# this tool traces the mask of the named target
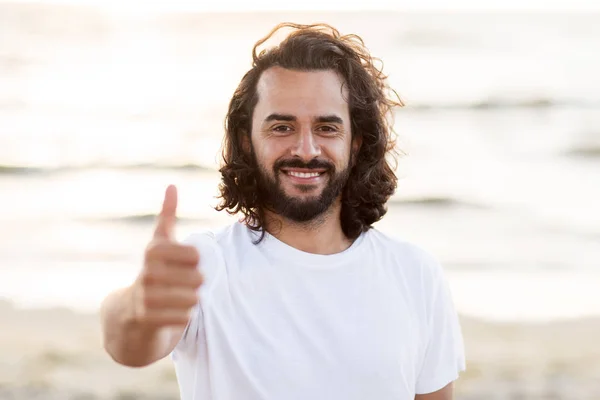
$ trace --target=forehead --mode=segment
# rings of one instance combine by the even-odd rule
[[[255,116],[260,118],[264,114],[269,114],[273,112],[295,115],[300,118],[304,116],[308,117],[335,113],[346,119],[348,115],[347,91],[343,85],[343,80],[335,71],[329,70],[305,71],[290,70],[279,67],[272,67],[263,72],[257,85],[258,101],[255,110]]]

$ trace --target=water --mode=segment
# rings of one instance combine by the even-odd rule
[[[412,14],[376,13],[228,14],[116,15],[89,8],[0,4],[0,199],[0,295],[26,307],[61,306],[93,311],[109,289],[129,283],[135,275],[166,185],[174,182],[180,188],[180,238],[198,228],[219,226],[234,219],[216,211],[217,156],[222,136],[222,121],[229,97],[249,64],[252,44],[280,20],[329,21],[345,32],[357,32],[384,64],[391,81],[408,105],[396,115],[400,146],[410,154],[399,163],[400,185],[386,218],[377,225],[382,231],[417,243],[434,253],[445,265],[459,311],[467,315],[494,320],[535,320],[600,315],[600,111],[600,14]]]

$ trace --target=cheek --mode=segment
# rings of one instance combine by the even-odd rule
[[[345,169],[352,161],[352,151],[351,146],[347,143],[341,143],[334,149],[330,149],[332,150],[329,154],[330,156],[335,162],[339,169]]]
[[[267,173],[272,174],[273,166],[274,162],[278,159],[273,155],[273,149],[267,146],[263,145],[254,145],[253,151],[254,151],[255,160],[258,165],[261,169]]]
[[[254,146],[256,156],[259,163],[265,166],[271,167],[277,160],[282,158],[289,154],[289,148],[284,141],[265,141],[261,143],[255,143],[255,148]]]

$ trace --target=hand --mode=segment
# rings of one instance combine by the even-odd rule
[[[195,247],[176,243],[174,231],[175,231],[177,200],[177,188],[171,184],[166,190],[162,209],[157,221],[153,237],[145,252],[143,268],[133,286],[134,318],[136,322],[144,326],[150,326],[158,328],[169,326],[185,326],[188,322],[192,307],[198,303],[197,290],[203,282],[203,278],[197,267],[199,260],[199,254]]]

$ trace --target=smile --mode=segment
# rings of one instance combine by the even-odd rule
[[[293,181],[300,184],[305,183],[309,183],[314,184],[320,181],[324,175],[328,170],[322,169],[282,169],[281,171],[288,177]]]
[[[309,173],[305,172],[289,171],[285,171],[288,175],[300,178],[309,178],[321,176],[322,172],[311,172]]]

